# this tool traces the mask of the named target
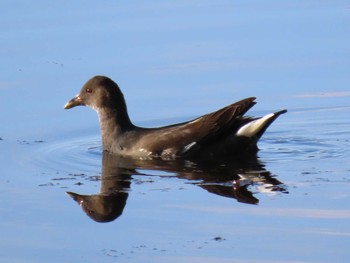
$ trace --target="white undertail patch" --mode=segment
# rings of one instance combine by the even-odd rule
[[[275,116],[275,114],[271,113],[272,114],[265,115],[265,116],[261,118],[250,122],[241,127],[236,134],[236,135],[241,136],[252,137],[259,133],[265,126],[271,118]]]

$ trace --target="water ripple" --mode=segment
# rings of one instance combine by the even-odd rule
[[[81,137],[77,138],[69,138],[64,140],[56,141],[53,143],[46,143],[39,148],[37,150],[33,155],[33,161],[39,166],[49,170],[68,172],[77,171],[87,172],[100,171],[102,151],[101,144],[99,136],[89,136]]]

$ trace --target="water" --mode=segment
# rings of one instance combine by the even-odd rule
[[[1,167],[0,186],[0,262],[298,262],[347,262],[349,257],[350,231],[349,222],[350,174],[349,69],[349,5],[344,1],[309,1],[300,3],[272,1],[262,3],[240,1],[192,2],[112,3],[108,2],[60,3],[13,1],[1,3],[1,58],[2,78],[0,82],[0,163]],[[84,81],[96,74],[105,74],[116,80],[125,94],[131,117],[139,126],[159,126],[191,119],[248,96],[258,96],[258,104],[249,112],[253,115],[261,115],[284,108],[289,109],[270,128],[259,143],[260,150],[256,159],[209,162],[122,160],[102,154],[96,113],[84,107],[63,111],[64,103],[77,93]]]

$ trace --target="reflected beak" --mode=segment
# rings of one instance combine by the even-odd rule
[[[83,105],[83,103],[80,97],[78,96],[80,95],[77,95],[69,101],[64,105],[64,109],[68,109],[72,108],[76,106]]]
[[[71,192],[66,192],[67,194],[68,195],[72,198],[79,203],[82,201],[83,197],[81,195]]]

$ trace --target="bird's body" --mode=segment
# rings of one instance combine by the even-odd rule
[[[270,124],[281,114],[287,112],[284,110],[258,118],[247,117],[243,115],[256,103],[254,97],[245,99],[223,108],[195,119],[191,121],[158,128],[144,128],[133,125],[128,115],[124,97],[116,83],[104,76],[96,76],[89,80],[82,88],[79,94],[65,105],[66,109],[81,105],[86,105],[97,111],[99,118],[103,150],[120,155],[143,158],[161,158],[165,159],[174,158],[213,158],[226,155],[237,155],[257,151],[257,142]]]

